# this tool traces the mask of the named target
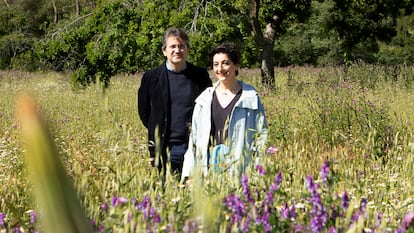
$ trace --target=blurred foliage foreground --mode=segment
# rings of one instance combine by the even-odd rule
[[[0,167],[4,171],[1,175],[0,232],[274,232],[414,232],[414,225],[414,136],[414,97],[413,92],[414,68],[408,66],[386,67],[355,64],[349,67],[328,67],[324,68],[294,67],[277,70],[276,89],[265,89],[260,86],[259,70],[241,70],[240,78],[256,86],[265,105],[270,133],[266,153],[262,155],[261,164],[251,168],[241,179],[234,179],[222,174],[212,174],[207,179],[196,175],[186,185],[180,185],[174,176],[161,177],[149,164],[146,147],[146,133],[136,113],[136,92],[140,82],[140,76],[119,76],[112,78],[110,89],[104,89],[99,85],[91,86],[84,90],[73,91],[70,87],[70,76],[54,73],[26,73],[14,71],[0,72],[0,90],[3,94],[0,103]],[[29,93],[31,97],[17,98],[22,93]]]

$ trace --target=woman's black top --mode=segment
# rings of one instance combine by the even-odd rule
[[[224,144],[224,143],[228,136],[228,132],[229,120],[230,116],[235,105],[240,98],[242,92],[242,88],[240,90],[233,99],[227,106],[223,108],[220,104],[217,97],[216,92],[213,93],[212,106],[211,123],[212,121],[211,134],[212,140],[209,145],[215,145]]]

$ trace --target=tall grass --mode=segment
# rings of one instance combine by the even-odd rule
[[[404,66],[390,68],[357,64],[346,69],[339,67],[314,68],[310,67],[294,67],[276,70],[276,88],[271,90],[261,88],[259,72],[255,70],[242,70],[239,78],[256,86],[264,103],[269,123],[268,153],[261,155],[264,174],[253,168],[247,174],[244,183],[221,175],[212,175],[207,179],[195,178],[185,186],[178,184],[175,177],[160,178],[157,171],[150,166],[146,146],[146,132],[137,115],[137,92],[141,75],[118,76],[113,78],[109,89],[104,92],[98,84],[77,92],[70,89],[70,76],[54,73],[0,72],[0,91],[2,95],[0,102],[0,166],[1,194],[0,211],[5,219],[0,222],[0,229],[16,229],[27,232],[36,229],[42,229],[42,225],[32,218],[37,211],[23,158],[24,149],[20,134],[20,126],[15,117],[14,102],[21,91],[29,92],[35,97],[51,128],[52,134],[65,168],[96,231],[117,232],[225,232],[230,229],[244,231],[236,223],[236,215],[244,225],[250,219],[249,231],[264,232],[269,222],[273,232],[294,231],[292,227],[303,227],[302,232],[310,231],[312,219],[318,217],[310,212],[316,202],[309,202],[320,194],[321,202],[329,211],[335,209],[344,211],[343,216],[327,223],[321,232],[327,231],[333,227],[339,232],[349,230],[355,232],[360,228],[380,232],[399,228],[403,217],[414,209],[414,121],[413,68]],[[325,184],[320,168],[325,162],[329,162],[329,185]],[[255,223],[252,218],[266,214],[265,209],[274,210],[266,223],[263,219]],[[297,217],[283,215],[283,211],[292,206],[297,208]],[[339,206],[345,192],[349,197],[349,207],[345,209]],[[246,212],[235,213],[231,203],[238,203],[245,207]],[[260,208],[273,188],[272,200],[264,210]],[[353,216],[361,212],[361,202],[364,207],[364,218],[353,220]],[[382,216],[381,226],[376,226],[378,215]],[[275,185],[275,179],[279,173],[282,178]],[[247,198],[247,186],[251,199]]]

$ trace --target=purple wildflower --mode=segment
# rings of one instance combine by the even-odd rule
[[[407,213],[403,219],[401,226],[402,230],[407,231],[410,227],[414,228],[414,211],[410,211],[412,212]]]
[[[276,176],[274,181],[270,187],[268,192],[266,196],[266,199],[264,203],[265,206],[270,206],[270,203],[271,205],[273,199],[273,195],[278,189],[282,181],[282,178],[281,171],[279,170]]]
[[[111,207],[116,207],[128,202],[128,199],[124,197],[118,197],[114,196],[112,199],[111,205],[113,206]]]
[[[107,232],[105,226],[101,225],[97,225],[95,221],[95,225],[92,225],[92,226],[94,230],[94,232],[99,233]],[[41,232],[36,232],[39,233]]]
[[[317,184],[315,184],[311,176],[309,174],[306,179],[306,185],[311,194],[309,201],[312,205],[312,208],[310,212],[311,218],[310,224],[311,232],[316,233],[322,232],[325,226],[328,219],[328,214],[325,207],[322,202],[321,197],[318,191],[319,187]]]
[[[353,223],[357,222],[357,221],[359,218],[359,212],[357,211],[355,212],[354,213],[351,219],[351,223]]]
[[[183,231],[184,233],[188,233],[197,232],[198,226],[198,224],[196,220],[188,220],[185,222],[185,226],[183,227]]]
[[[322,231],[323,227],[322,221],[320,217],[318,216],[316,216],[311,219],[311,232],[314,233],[318,233]]]
[[[330,170],[329,169],[330,164],[329,161],[325,161],[322,166],[320,172],[320,176],[322,180],[323,184],[328,185],[328,178]]]
[[[139,203],[138,202],[134,202],[137,204],[135,204],[135,208],[142,211],[147,209],[147,207],[150,203],[150,197],[147,195],[145,196],[143,201]]]
[[[361,198],[360,206],[358,211],[355,212],[351,220],[352,223],[354,223],[361,217],[365,218],[365,212],[367,204],[367,199],[365,198]]]
[[[235,222],[239,223],[242,219],[242,218],[246,216],[246,206],[241,199],[237,197],[233,194],[228,195],[230,196],[224,198],[223,200],[224,204],[232,213],[231,217]]]
[[[89,221],[90,227],[91,225],[94,230],[95,230],[99,227],[98,226],[95,220],[91,220]]]
[[[149,210],[149,218],[155,223],[160,223],[160,217],[159,215],[154,208],[155,207],[151,207]]]
[[[151,206],[150,197],[147,195],[146,194],[143,201],[139,203],[135,199],[134,203],[135,209],[140,210],[143,215],[143,217],[144,221],[148,220],[148,219],[154,223],[160,223],[161,221],[160,215],[157,213],[155,208]]]
[[[282,206],[280,214],[280,217],[283,219],[291,219],[291,218],[295,219],[297,216],[296,210],[295,207],[295,202],[293,199],[293,203],[292,206],[288,207],[290,206],[286,203]]]
[[[328,214],[325,209],[325,208],[321,202],[320,197],[318,198],[314,198],[313,201],[313,207],[310,213],[312,217],[310,224],[311,226],[311,232],[315,233],[320,232],[323,230],[328,219]]]
[[[313,194],[315,191],[316,193],[316,187],[314,182],[311,176],[309,174],[306,178],[306,186],[309,191]]]
[[[261,223],[261,218],[260,214],[257,214],[256,216],[255,223],[256,225],[260,225]]]
[[[341,205],[344,211],[345,210],[349,207],[349,197],[347,191],[344,191],[344,192],[341,199]]]
[[[277,153],[279,149],[276,147],[272,146],[268,148],[267,151],[268,154],[276,154]]]
[[[337,233],[336,228],[335,230],[335,226],[334,228],[333,226],[329,228],[329,233]]]
[[[265,175],[265,170],[264,170],[262,165],[258,164],[256,167],[257,171],[258,171],[259,175],[263,175],[261,176]]]
[[[318,192],[319,186],[316,184],[315,183],[310,175],[308,175],[306,179],[306,185],[311,194],[311,198],[310,201],[315,204],[315,203],[319,203],[321,202],[321,198]]]
[[[166,226],[165,232],[170,233],[175,233],[175,232],[171,224],[172,223],[168,223]]]
[[[280,184],[281,184],[282,180],[282,175],[280,169],[277,174],[275,179],[275,183],[274,183],[278,188]]]
[[[249,217],[248,215],[247,218],[246,218],[244,223],[243,230],[244,233],[248,233],[249,231],[249,226],[251,219],[250,215]]]
[[[293,199],[291,207],[289,209],[289,214],[290,218],[296,219],[297,215],[296,210],[295,204],[296,206],[296,201]]]
[[[263,214],[261,218],[261,221],[264,227],[265,232],[270,232],[271,230],[271,225],[269,221],[270,214],[271,213],[267,212]]]
[[[0,214],[0,226],[4,226],[5,224],[5,222],[6,214],[2,212]]]
[[[331,217],[330,217],[334,223],[335,221],[338,216],[338,209],[334,207],[333,209],[332,207]]]
[[[379,231],[378,230],[378,226],[379,227],[382,221],[383,214],[380,212],[377,214],[377,216],[375,228],[375,232]]]
[[[30,223],[32,224],[36,223],[37,217],[37,215],[35,211],[31,211],[30,214]]]
[[[280,216],[281,214],[281,218],[285,219],[289,219],[289,207],[287,203],[286,203],[282,206]]]
[[[258,224],[262,223],[265,229],[265,232],[270,232],[271,228],[271,226],[269,222],[271,207],[273,200],[273,196],[274,194],[278,189],[282,181],[282,175],[280,170],[279,170],[275,177],[274,181],[269,188],[268,193],[267,191],[265,200],[262,204],[261,209],[263,211],[262,215],[258,214],[256,220],[256,224]]]
[[[113,196],[111,202],[111,206],[114,207],[115,207],[117,203],[118,197],[114,196]]]
[[[292,232],[298,232],[296,233],[302,232],[306,232],[305,229],[305,227],[299,223],[297,223],[294,228],[294,231]]]
[[[131,212],[128,212],[127,218],[127,222],[130,222],[132,220],[132,216]]]
[[[365,219],[365,212],[367,204],[367,199],[365,198],[361,198],[360,204],[359,211],[356,211],[353,216],[352,221],[353,223],[357,221],[360,217],[364,217]]]
[[[313,207],[311,211],[310,212],[311,214],[316,215],[317,215],[322,208],[323,208],[321,198],[322,197],[318,194],[320,193],[316,193],[313,195],[312,196],[309,201],[313,204]]]
[[[367,199],[366,198],[362,198],[360,204],[360,209],[361,213],[365,213],[366,208],[367,204]]]
[[[103,202],[101,205],[101,210],[102,208],[103,212],[107,213],[108,211],[108,206],[106,202]]]
[[[247,202],[254,203],[254,201],[252,197],[251,196],[250,191],[248,185],[248,178],[246,174],[242,176],[242,182],[243,192]]]

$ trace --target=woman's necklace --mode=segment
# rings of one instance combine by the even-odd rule
[[[236,95],[240,89],[241,88],[239,84],[238,83],[235,87],[230,89],[231,88],[227,89],[222,87],[223,88],[220,88],[219,89],[222,95],[226,95],[224,96],[231,95]],[[220,87],[220,86],[222,85],[218,86]]]

